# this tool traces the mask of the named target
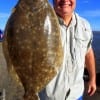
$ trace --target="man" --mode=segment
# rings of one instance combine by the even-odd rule
[[[84,19],[82,18],[77,14],[74,11],[76,4],[76,0],[54,0],[54,7],[56,14],[57,14],[61,30],[61,34],[62,44],[64,52],[64,57],[61,69],[60,68],[59,72],[54,78],[46,87],[44,90],[39,93],[40,99],[41,100],[82,100],[82,96],[84,91],[84,84],[83,79],[84,67],[86,63],[86,68],[88,69],[89,75],[89,79],[88,90],[88,94],[91,96],[95,93],[96,89],[96,85],[95,66],[94,55],[93,50],[91,45],[92,39],[92,34],[89,23]]]

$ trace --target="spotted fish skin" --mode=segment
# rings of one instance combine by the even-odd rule
[[[3,49],[4,53],[7,63],[7,67],[9,72],[14,79],[15,79],[16,83],[22,85],[20,86],[24,86],[25,91],[24,100],[38,100],[38,96],[37,98],[36,94],[37,93],[43,89],[55,76],[59,70],[61,66],[63,58],[63,52],[61,43],[60,32],[59,24],[53,8],[50,7],[47,0],[20,0],[15,7],[7,23],[5,30],[5,39],[3,43]]]

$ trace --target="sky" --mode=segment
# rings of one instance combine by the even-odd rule
[[[89,22],[91,26],[92,30],[99,31],[100,31],[100,5],[99,7],[100,3],[99,3],[100,1],[98,0],[76,0],[77,4],[76,2],[76,7],[75,11],[81,16],[87,19]],[[13,7],[17,4],[18,0],[0,0],[0,29],[4,30],[9,17],[12,11]],[[48,0],[51,1],[53,0]]]

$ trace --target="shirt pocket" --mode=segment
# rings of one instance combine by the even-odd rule
[[[75,51],[76,61],[77,65],[79,68],[84,67],[85,60],[85,56],[87,51],[88,39],[85,38],[81,36],[75,36]]]
[[[91,30],[85,28],[81,26],[80,25],[81,29],[79,31],[78,29],[74,35],[74,37],[78,45],[82,47],[84,50],[84,48],[87,49],[89,48],[87,47],[91,45],[92,44],[89,45],[89,42],[91,42],[92,36]]]

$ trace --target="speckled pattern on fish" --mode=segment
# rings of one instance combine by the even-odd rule
[[[13,77],[17,84],[20,84],[20,86],[24,86],[25,91],[24,100],[38,100],[38,96],[37,98],[36,94],[37,93],[45,87],[54,77],[61,66],[63,58],[63,54],[60,36],[59,24],[58,23],[57,18],[55,14],[53,9],[49,5],[47,0],[19,0],[19,1],[13,11],[8,21],[6,26],[5,33],[6,34],[5,39],[3,43],[3,49],[4,53],[7,63],[7,67],[10,75]]]

